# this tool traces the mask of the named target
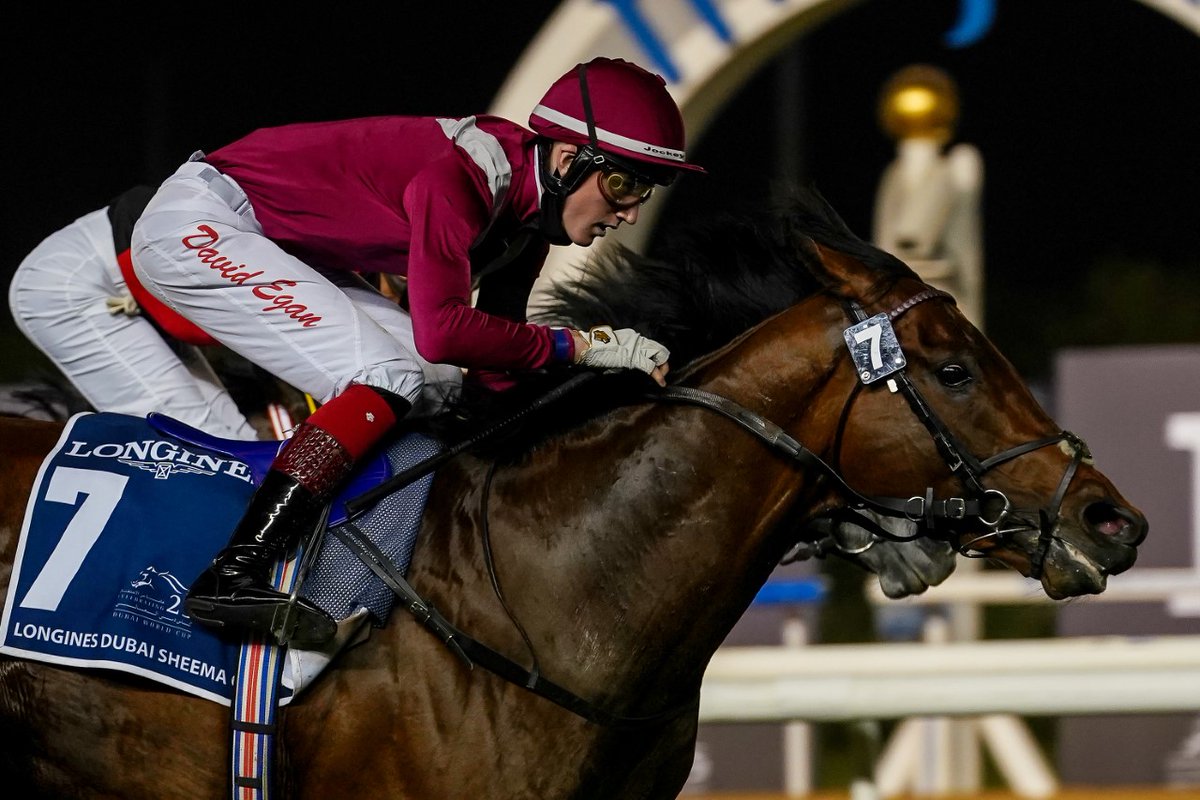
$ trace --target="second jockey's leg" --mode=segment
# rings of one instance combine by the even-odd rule
[[[123,313],[108,303],[118,301],[127,292],[114,249],[112,227],[104,208],[80,218],[45,239],[22,261],[10,285],[9,299],[15,322],[28,339],[56,365],[95,410],[143,416],[152,411],[164,413],[211,434],[227,438],[256,439],[256,433],[221,382],[197,353],[194,363],[181,357],[143,315]]]

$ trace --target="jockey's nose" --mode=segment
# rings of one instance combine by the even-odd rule
[[[635,224],[639,215],[640,205],[635,205],[630,207],[621,209],[616,212],[616,216],[623,221],[630,225]]]

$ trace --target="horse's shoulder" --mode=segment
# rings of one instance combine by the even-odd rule
[[[0,416],[0,452],[6,462],[25,455],[36,457],[39,462],[51,450],[61,434],[64,426],[63,422],[34,419],[21,417]]]
[[[53,448],[63,430],[63,423],[15,417],[0,416],[0,485],[0,592],[7,589],[8,571],[7,566],[12,564],[21,522],[34,479],[42,462]]]

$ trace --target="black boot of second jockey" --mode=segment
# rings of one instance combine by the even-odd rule
[[[271,586],[270,577],[273,566],[313,532],[323,511],[361,456],[382,438],[409,409],[404,399],[366,386],[354,385],[313,414],[307,422],[301,424],[278,456],[225,547],[203,573],[192,583],[183,606],[190,617],[203,624],[234,633],[256,633],[299,648],[317,647],[336,635],[336,623],[324,611],[303,597],[293,598]]]

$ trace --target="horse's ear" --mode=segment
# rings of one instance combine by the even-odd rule
[[[850,297],[863,297],[868,293],[877,277],[860,261],[844,253],[821,244],[809,237],[805,246],[812,258],[812,271],[815,278],[829,289],[840,295]]]

